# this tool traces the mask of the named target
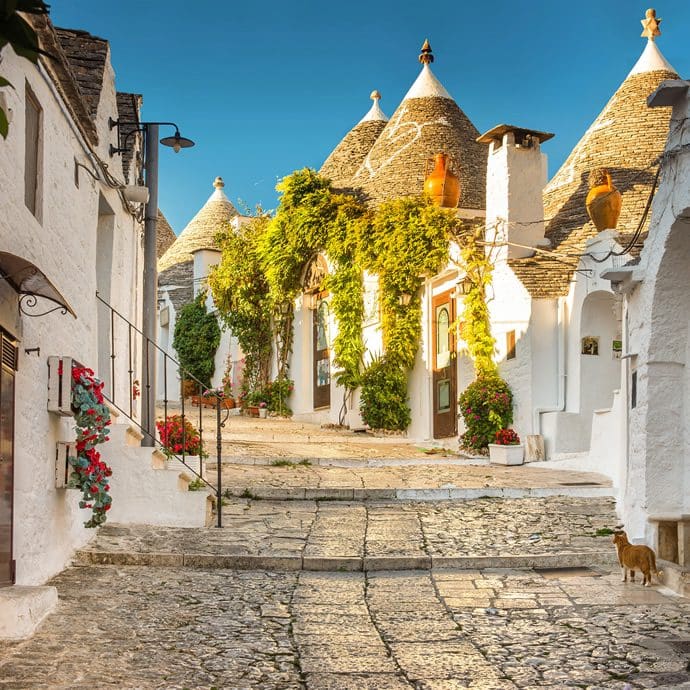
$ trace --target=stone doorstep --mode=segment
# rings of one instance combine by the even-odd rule
[[[658,579],[662,584],[677,594],[684,597],[690,597],[690,569],[686,568],[665,560],[657,559],[657,566],[662,572],[662,576]]]
[[[52,586],[14,586],[0,588],[0,640],[20,640],[32,636],[44,619],[56,609],[58,601],[57,588]]]
[[[165,567],[183,567],[211,569],[286,571],[359,572],[414,570],[473,570],[491,568],[535,569],[542,568],[564,568],[602,566],[613,567],[617,565],[616,557],[608,550],[604,552],[566,552],[555,554],[478,556],[432,556],[421,555],[367,556],[341,556],[313,557],[293,556],[160,553],[103,551],[85,549],[77,552],[73,564],[77,566],[103,565]]]
[[[482,498],[523,498],[564,496],[586,498],[615,497],[615,489],[597,485],[571,487],[515,488],[490,487],[482,488],[367,488],[363,489],[347,488],[319,488],[258,486],[225,487],[235,499],[243,496],[244,492],[249,489],[253,497],[266,500],[334,500],[367,501],[390,500],[424,502],[471,500]]]

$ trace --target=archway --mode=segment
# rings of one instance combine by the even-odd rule
[[[677,214],[667,237],[654,279],[654,284],[646,359],[631,374],[637,398],[632,401],[644,421],[641,435],[635,430],[635,416],[631,415],[632,444],[644,443],[647,513],[652,516],[690,513],[690,498],[687,491],[687,483],[690,476],[690,366],[690,338],[690,208],[682,213]]]

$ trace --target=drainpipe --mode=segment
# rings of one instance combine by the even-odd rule
[[[565,396],[566,382],[565,361],[566,327],[565,310],[566,312],[565,297],[558,297],[558,329],[557,352],[557,402],[555,406],[534,408],[533,427],[535,434],[541,435],[541,417],[542,413],[560,412],[564,410],[565,406]]]

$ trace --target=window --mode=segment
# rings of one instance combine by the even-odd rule
[[[34,216],[39,217],[39,178],[41,131],[41,108],[27,82],[25,90],[25,204]]]
[[[513,359],[516,357],[516,340],[515,331],[514,330],[506,332],[506,360]]]

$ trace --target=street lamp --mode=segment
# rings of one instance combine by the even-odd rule
[[[145,185],[150,193],[145,208],[144,246],[143,303],[142,328],[144,337],[143,342],[142,363],[144,367],[143,383],[147,391],[146,402],[142,407],[142,428],[145,434],[141,445],[154,447],[155,400],[156,396],[156,369],[155,365],[157,333],[156,315],[157,311],[157,228],[158,206],[158,155],[159,129],[160,125],[175,127],[174,136],[160,139],[160,144],[170,147],[177,153],[180,149],[194,146],[194,142],[181,136],[177,124],[170,122],[126,122],[109,120],[110,129],[118,127],[118,139],[120,143],[120,127],[132,128],[125,136],[121,148],[110,147],[110,156],[128,151],[127,144],[129,137],[136,132],[142,132],[144,136],[144,153]]]

